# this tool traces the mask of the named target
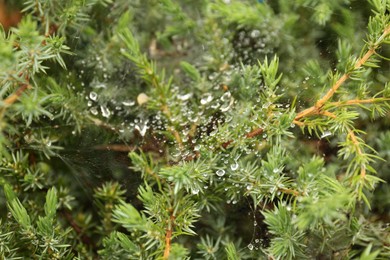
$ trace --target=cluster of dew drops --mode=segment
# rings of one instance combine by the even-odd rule
[[[226,112],[232,108],[234,104],[234,99],[229,91],[225,92],[219,98],[210,93],[204,93],[199,99],[197,104],[203,108],[199,112],[195,113],[187,103],[193,99],[193,93],[179,93],[177,86],[172,91],[174,98],[172,106],[180,104],[180,113],[170,119],[173,122],[182,122],[179,124],[185,126],[189,122],[196,123],[203,122],[207,123],[211,118],[207,119],[204,118],[203,113],[209,109],[218,110],[221,112]],[[94,116],[100,116],[108,120],[115,115],[120,116],[122,111],[129,111],[129,109],[134,109],[138,106],[141,106],[148,102],[150,98],[144,93],[139,93],[137,97],[132,100],[132,99],[120,101],[113,100],[100,102],[100,93],[106,90],[110,86],[105,81],[101,82],[94,80],[87,89],[87,93],[83,92],[80,94],[84,96],[89,109],[89,113]],[[132,133],[135,129],[142,137],[146,134],[148,129],[153,125],[154,129],[164,130],[164,116],[160,113],[156,113],[151,120],[140,117],[135,118],[132,122],[125,121],[118,127],[120,132],[131,131]],[[186,130],[183,130],[183,142],[186,142]],[[84,71],[81,69],[79,77],[81,78]],[[106,74],[105,79],[109,79],[111,77]]]
[[[197,142],[204,139],[202,137],[212,136],[218,133],[218,127],[215,123],[211,132],[207,126],[213,121],[212,116],[208,116],[210,111],[218,111],[225,114],[225,122],[229,122],[232,118],[228,112],[232,110],[236,101],[230,91],[228,90],[220,94],[206,92],[199,97],[195,101],[200,110],[196,111],[190,108],[195,104],[189,104],[194,102],[194,93],[191,92],[183,93],[179,87],[174,87],[172,91],[174,97],[172,106],[176,106],[180,103],[180,112],[170,119],[173,122],[178,121],[183,127],[182,133],[183,143],[192,142],[188,145],[188,149],[178,150],[172,153],[174,158],[183,159],[187,157],[191,152],[202,150],[202,144]],[[137,105],[140,106],[148,102],[149,98],[145,93],[139,93],[137,97],[133,99],[119,101],[111,100],[103,104],[105,102],[99,102],[99,93],[107,89],[109,85],[105,81],[110,79],[110,75],[103,73],[104,81],[92,81],[87,93],[82,93],[85,97],[89,111],[94,116],[101,116],[107,120],[125,110],[134,109]],[[152,119],[147,119],[140,117],[134,119],[130,122],[126,121],[121,123],[118,128],[120,133],[137,131],[141,136],[145,136],[149,128],[164,130],[166,121],[161,112],[155,114]],[[223,71],[211,73],[208,77],[209,82],[213,82],[215,90],[219,89],[221,83],[228,83],[231,79],[232,73],[240,73],[241,64],[230,65],[229,69]],[[200,126],[198,130],[200,132],[197,139],[188,140],[189,129],[187,128],[189,123],[195,123]],[[249,37],[253,39],[260,36],[260,31],[254,30],[249,33]],[[214,173],[220,178],[226,174],[226,170],[221,168]],[[105,69],[98,55],[96,58],[98,68],[104,72]],[[236,159],[230,166],[231,171],[236,171],[239,165]],[[259,48],[265,47],[264,42],[258,41]],[[245,34],[239,34],[240,38],[245,38]],[[81,69],[79,77],[82,78],[83,71]],[[246,132],[250,131],[250,128],[245,128]],[[264,133],[263,138],[268,137]]]

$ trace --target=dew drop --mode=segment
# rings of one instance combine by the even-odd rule
[[[237,170],[239,166],[237,162],[235,162],[235,163],[230,165],[231,170],[235,171],[236,170]]]
[[[107,88],[107,86],[103,83],[99,83],[95,85],[94,88]]]
[[[225,170],[221,169],[219,169],[218,171],[217,169],[216,175],[220,177],[224,176],[225,174]]]
[[[213,96],[209,93],[205,93],[207,94],[204,94],[200,102],[202,105],[205,105],[209,103],[213,100]]]
[[[100,107],[102,114],[103,117],[109,118],[110,114],[111,116],[111,112],[107,107],[103,106],[100,106]]]
[[[249,250],[253,250],[254,246],[250,243],[251,244],[247,244],[249,245],[247,246]]]
[[[133,101],[124,101],[123,100],[122,105],[127,106],[132,106],[136,103]]]
[[[234,98],[232,97],[230,92],[226,92],[220,99],[223,103],[220,108],[221,111],[224,112],[228,111],[232,106],[234,103]]]
[[[98,96],[98,94],[96,92],[92,91],[91,93],[90,91],[89,97],[91,100],[96,101]]]
[[[98,113],[98,109],[97,111],[96,107],[92,107],[90,110],[90,111],[93,115],[97,115]]]
[[[195,188],[192,189],[192,194],[197,195],[199,193],[199,189]]]
[[[221,101],[226,102],[224,101],[229,101],[231,97],[231,93],[229,91],[225,93],[221,96],[220,100],[221,98]]]
[[[330,136],[333,134],[329,131],[323,131],[325,132],[321,135],[320,139],[322,139],[326,137]]]
[[[193,93],[187,93],[189,94],[179,95],[177,96],[179,100],[185,101],[189,99],[193,96]]]
[[[146,121],[143,125],[139,126],[141,125],[135,125],[135,129],[139,132],[141,136],[145,136],[147,129],[149,128],[147,124],[148,121]]]
[[[260,35],[260,31],[258,30],[254,30],[250,33],[250,37],[255,38],[259,37]]]

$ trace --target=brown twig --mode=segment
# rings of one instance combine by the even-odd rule
[[[334,119],[338,117],[335,115],[335,114],[328,111],[321,111],[317,114],[322,115],[333,118]]]
[[[130,152],[135,150],[136,148],[136,147],[123,144],[107,144],[103,145],[99,145],[93,146],[93,149],[100,150],[105,150],[119,152]]]
[[[173,209],[170,209],[170,217],[167,229],[166,228],[165,243],[165,247],[163,257],[163,259],[168,259],[170,254],[171,247],[171,243],[173,231],[173,228],[175,217],[173,214]]]
[[[256,128],[258,129],[255,129],[245,135],[246,138],[252,138],[261,134],[264,132],[264,129],[260,128]],[[222,144],[222,147],[226,149],[233,141],[234,140],[230,140]]]
[[[341,76],[336,82],[328,91],[324,96],[315,103],[315,105],[302,111],[298,113],[295,119],[297,121],[305,117],[315,114],[317,114],[328,100],[333,97],[333,96],[338,89],[346,80],[350,78],[352,72],[348,72]],[[362,67],[375,52],[382,40],[390,34],[390,25],[387,26],[382,34],[371,48],[366,52],[364,56],[357,61],[354,66],[354,70],[357,70]]]
[[[81,227],[76,223],[71,214],[69,211],[64,209],[65,210],[60,211],[62,215],[70,225],[76,233],[80,238],[83,243],[87,245],[90,245],[94,247],[94,243],[90,237],[84,233]]]
[[[278,188],[278,192],[279,191],[283,193],[292,195],[296,197],[299,196],[303,195],[302,194],[301,192],[291,189],[285,188]]]
[[[20,87],[12,94],[5,99],[4,102],[7,105],[11,105],[15,102],[17,101],[17,100],[23,93],[26,89],[31,89],[32,87],[32,86],[28,84],[25,84]]]
[[[389,101],[390,99],[390,98],[372,98],[370,99],[364,99],[366,100],[357,99],[345,101],[333,102],[329,103],[330,106],[338,107],[343,106],[353,105],[366,104],[371,104],[376,102]]]

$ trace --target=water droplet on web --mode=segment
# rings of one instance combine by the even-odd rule
[[[102,114],[103,117],[109,118],[110,114],[111,116],[111,112],[107,107],[103,106],[100,106],[100,107]]]
[[[213,96],[209,93],[207,93],[203,95],[200,102],[203,106],[204,105],[209,103],[213,100]]]
[[[225,112],[229,110],[232,106],[234,102],[234,101],[233,97],[230,101],[230,102],[227,103],[220,107],[220,111],[223,112]]]
[[[221,103],[217,102],[211,105],[212,110],[213,109],[215,109],[219,107],[221,105],[219,104]]]
[[[193,96],[193,93],[187,93],[189,94],[179,95],[177,96],[179,100],[185,101],[189,99]]]
[[[225,174],[225,170],[221,169],[219,169],[218,171],[217,169],[216,175],[220,177],[224,176]]]
[[[102,83],[98,83],[92,87],[96,88],[107,88],[106,84]]]
[[[127,106],[133,106],[135,103],[135,101],[124,101],[123,100],[122,105]]]
[[[221,101],[226,102],[224,101],[229,101],[231,97],[231,95],[230,91],[229,91],[225,93],[221,96],[220,100],[221,98]]]
[[[92,107],[90,110],[90,111],[93,115],[97,115],[98,113],[98,109],[97,111],[96,107]]]
[[[148,122],[147,120],[144,124],[138,125],[139,124],[135,125],[135,129],[139,132],[141,136],[145,136],[146,132],[149,127],[147,124]]]
[[[251,190],[253,187],[253,185],[252,184],[248,184],[246,187],[247,190]]]
[[[247,244],[249,245],[247,246],[249,250],[253,250],[254,246],[250,243],[251,244]]]
[[[192,189],[192,194],[197,195],[199,193],[199,189],[195,188]]]
[[[321,135],[320,139],[322,139],[326,137],[330,136],[333,134],[329,131],[323,131],[325,132]]]
[[[98,96],[98,94],[96,92],[92,91],[91,93],[90,91],[89,97],[91,100],[96,101]]]
[[[232,97],[230,92],[228,91],[222,95],[220,99],[222,102],[222,104],[220,108],[221,111],[224,112],[228,111],[230,109],[234,102],[234,98]]]
[[[237,170],[239,166],[237,162],[236,162],[232,164],[231,164],[230,168],[232,168],[230,169],[234,171]]]
[[[258,30],[253,30],[250,34],[250,35],[252,38],[256,38],[260,36],[260,31]]]
[[[291,206],[288,206],[286,207],[287,211],[291,211]]]

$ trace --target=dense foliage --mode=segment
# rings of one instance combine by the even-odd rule
[[[387,183],[390,179],[389,82],[390,0],[267,0],[131,0],[14,0],[0,4],[10,16],[22,18],[12,26],[4,22],[0,32],[0,259],[339,259],[390,259],[390,236],[388,224],[390,217],[390,191]]]

